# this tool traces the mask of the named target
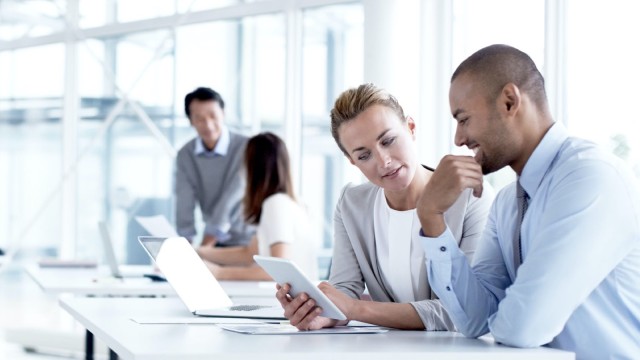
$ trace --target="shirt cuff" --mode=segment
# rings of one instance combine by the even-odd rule
[[[453,235],[448,227],[447,227],[445,231],[439,236],[435,238],[425,236],[421,228],[419,233],[420,237],[420,242],[426,257],[435,262],[449,262],[454,258],[464,254],[459,250],[458,245]]]
[[[192,227],[190,228],[177,229],[177,231],[178,235],[185,238],[190,242],[192,242],[192,240],[196,233],[195,231]]]
[[[219,227],[209,224],[207,224],[204,230],[205,234],[214,236],[219,243],[223,243],[227,241],[231,238],[231,236],[228,232],[223,230]]]

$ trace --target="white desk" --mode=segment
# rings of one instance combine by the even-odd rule
[[[142,278],[143,274],[152,272],[152,266],[121,266],[122,270],[128,273],[140,274],[139,278],[114,279],[106,267],[90,268],[42,268],[34,264],[24,268],[30,277],[46,292],[51,294],[70,293],[78,295],[111,296],[176,296],[175,292],[167,282],[154,282],[147,278]],[[231,281],[221,281],[220,284],[230,297],[268,297],[275,296],[275,282]]]
[[[139,277],[116,279],[111,276],[107,267],[87,268],[66,268],[42,267],[35,264],[24,267],[27,273],[45,292],[50,294],[71,293],[77,295],[116,296],[158,296],[175,295],[173,289],[165,282],[155,282],[141,276],[152,271],[152,266],[123,266],[122,269],[130,273],[139,274]]]
[[[140,274],[138,278],[132,278],[118,279],[111,277],[107,267],[89,268],[66,268],[42,267],[34,264],[24,268],[30,277],[41,287],[44,292],[51,294],[57,294],[68,293],[77,295],[133,297],[146,296],[176,296],[175,292],[167,282],[155,282],[141,276],[152,271],[152,266],[121,266],[121,271],[131,274]],[[235,299],[252,298],[270,298],[275,299],[275,282],[228,281],[224,281],[220,283],[230,297]],[[85,335],[85,359],[92,360],[94,351],[94,336],[88,328]]]
[[[573,353],[544,348],[518,349],[498,345],[489,338],[477,339],[468,339],[457,333],[416,331],[391,331],[381,334],[303,335],[245,335],[225,331],[214,325],[141,325],[131,321],[131,317],[153,317],[184,316],[186,309],[176,298],[149,299],[131,298],[61,298],[61,306],[123,359],[141,360],[152,359],[261,359],[267,360],[308,359],[365,359],[369,360],[386,359],[520,359],[574,359]]]

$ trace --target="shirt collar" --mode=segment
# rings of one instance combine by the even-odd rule
[[[535,149],[526,163],[519,179],[521,185],[526,192],[529,198],[533,198],[539,186],[556,156],[560,149],[563,143],[569,136],[567,129],[560,123],[556,122],[549,129]]]
[[[196,141],[194,152],[196,156],[200,155],[211,156],[217,155],[221,156],[225,156],[227,154],[230,142],[230,136],[228,130],[225,125],[222,129],[221,134],[213,150],[209,150],[204,147],[202,138],[198,136],[198,141]]]

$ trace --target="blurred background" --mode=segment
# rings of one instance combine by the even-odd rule
[[[220,91],[225,100],[228,127],[249,135],[269,129],[285,138],[294,164],[296,189],[312,215],[314,229],[310,234],[323,244],[322,259],[329,257],[332,244],[332,213],[341,188],[347,183],[364,180],[339,151],[330,135],[328,113],[336,96],[347,88],[371,81],[391,91],[417,123],[419,151],[423,164],[435,166],[444,154],[465,152],[453,146],[453,124],[448,105],[449,76],[458,64],[475,50],[493,43],[511,44],[530,54],[544,75],[554,118],[566,124],[572,133],[601,143],[639,172],[639,143],[635,126],[640,116],[633,106],[638,97],[640,50],[638,45],[640,2],[628,0],[422,0],[263,0],[0,0],[0,248],[16,252],[15,260],[46,255],[101,261],[97,221],[106,220],[111,228],[119,260],[124,263],[149,262],[134,240],[141,231],[133,216],[163,214],[173,221],[173,172],[175,151],[196,134],[183,112],[183,95],[201,85]],[[488,178],[497,189],[514,178],[508,169]]]

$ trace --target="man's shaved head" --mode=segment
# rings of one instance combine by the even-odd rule
[[[460,64],[452,76],[451,82],[461,75],[470,75],[487,95],[487,101],[491,102],[496,99],[506,84],[511,83],[515,84],[522,92],[527,94],[539,110],[546,111],[547,107],[547,99],[544,84],[544,79],[531,58],[525,53],[510,46],[497,44],[486,47],[476,52]]]

